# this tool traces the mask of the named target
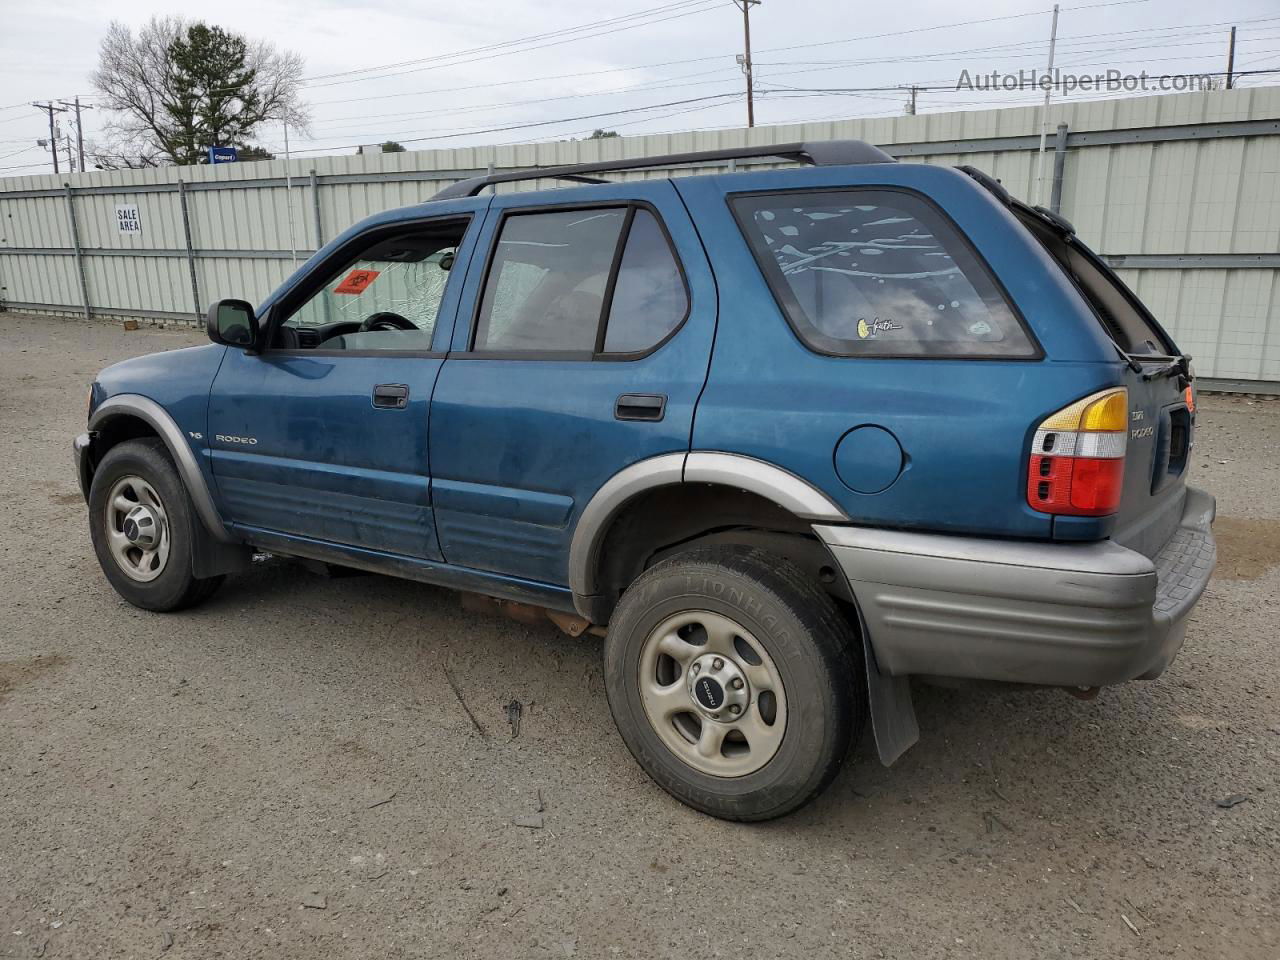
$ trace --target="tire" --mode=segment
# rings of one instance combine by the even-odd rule
[[[90,534],[100,565],[116,593],[134,606],[157,612],[177,611],[201,603],[216,591],[224,577],[196,578],[192,572],[192,553],[195,516],[187,491],[161,440],[152,438],[129,440],[109,449],[94,473],[89,496]]]
[[[831,598],[787,560],[761,550],[741,547],[704,547],[684,552],[647,570],[626,591],[611,620],[604,646],[606,692],[618,730],[636,760],[659,785],[687,805],[720,819],[760,822],[790,813],[818,795],[836,775],[867,714],[864,668],[858,638]]]

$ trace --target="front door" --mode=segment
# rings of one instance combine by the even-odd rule
[[[211,388],[208,424],[208,446],[222,511],[232,525],[251,536],[255,530],[414,558],[440,559],[431,506],[428,427],[431,396],[451,334],[464,272],[486,198],[452,202],[447,216],[373,227],[348,239],[275,301],[264,318],[268,346],[258,355],[230,349]]]
[[[436,521],[445,560],[454,564],[560,585],[567,583],[569,545],[574,524],[588,500],[613,474],[637,461],[662,454],[688,451],[695,403],[705,381],[716,318],[716,290],[699,239],[673,186],[667,180],[561,189],[552,205],[515,194],[495,196],[478,243],[477,264],[469,273],[450,357],[444,364],[432,403],[430,439]]]

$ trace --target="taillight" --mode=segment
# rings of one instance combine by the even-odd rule
[[[1036,510],[1057,515],[1100,516],[1116,513],[1121,499],[1129,413],[1127,391],[1123,388],[1114,388],[1085,397],[1045,419],[1037,428],[1030,452],[1027,497],[1028,504]]]

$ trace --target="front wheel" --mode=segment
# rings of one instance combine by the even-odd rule
[[[766,820],[789,813],[817,795],[835,776],[866,715],[865,688],[857,639],[829,596],[785,559],[757,550],[719,547],[694,549],[647,570],[625,593],[612,619],[604,648],[607,694],[618,729],[636,759],[656,782],[680,800],[710,815],[733,820]]]
[[[193,526],[196,522],[187,492],[161,440],[148,438],[126,441],[108,451],[94,473],[89,499],[90,535],[102,569],[117,593],[129,603],[147,610],[172,611],[195,605],[213,594],[223,577],[197,578],[192,573]]]

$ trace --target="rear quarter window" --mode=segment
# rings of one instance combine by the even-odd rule
[[[955,227],[923,198],[903,191],[858,188],[834,191],[739,195],[730,201],[739,224],[783,312],[801,340],[819,352],[847,356],[1028,358],[1040,356],[1038,349],[990,273]]]

